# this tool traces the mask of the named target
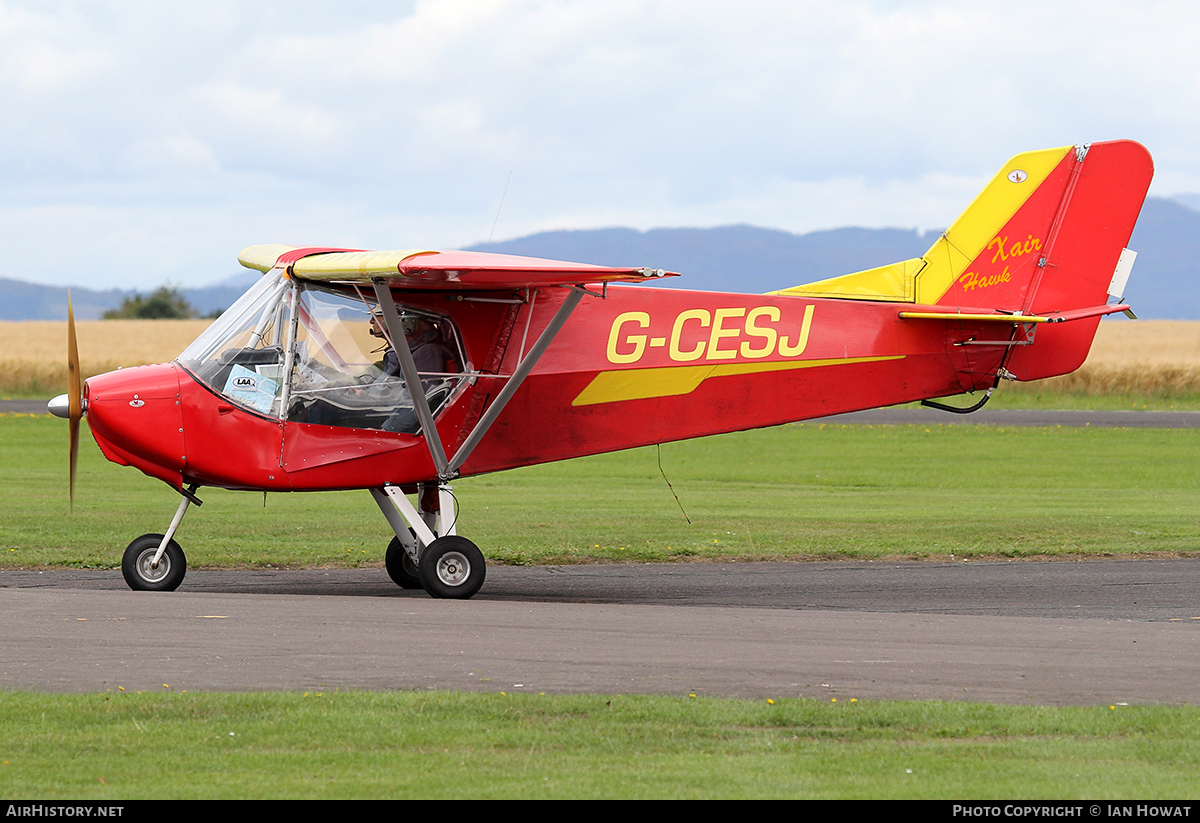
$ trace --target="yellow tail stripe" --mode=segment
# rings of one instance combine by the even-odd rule
[[[1068,146],[1020,154],[1010,159],[966,209],[922,257],[855,273],[771,292],[775,295],[823,297],[925,304],[936,304],[970,264],[1054,170],[1074,147]]]
[[[608,371],[599,373],[572,402],[573,406],[591,405],[629,400],[684,395],[691,393],[710,377],[715,377],[903,359],[906,355],[891,355],[848,358],[693,366],[685,366]]]
[[[1012,157],[970,205],[924,255],[927,265],[917,276],[916,302],[920,304],[936,304],[961,274],[1054,170],[1073,147],[1068,146],[1025,153]],[[1017,184],[1008,175],[1019,171],[1028,176]]]

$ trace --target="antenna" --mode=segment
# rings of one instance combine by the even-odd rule
[[[485,251],[490,250],[490,245],[504,202],[508,186],[511,180],[512,171],[510,170],[502,195],[502,196],[492,228],[489,234],[489,238],[485,247]]]

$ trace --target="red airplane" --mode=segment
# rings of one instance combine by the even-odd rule
[[[186,558],[173,536],[200,486],[257,491],[369,490],[396,534],[386,552],[386,570],[397,584],[443,598],[469,598],[484,584],[485,562],[479,548],[456,532],[449,484],[457,477],[623,449],[978,391],[985,396],[963,411],[979,409],[1001,379],[1034,380],[1069,373],[1084,363],[1101,316],[1130,309],[1119,301],[1134,257],[1126,248],[1154,171],[1149,153],[1137,142],[1115,141],[1025,153],[1012,158],[923,257],[763,295],[630,287],[675,273],[645,268],[611,268],[495,254],[432,250],[366,251],[269,245],[244,249],[239,262],[265,275],[172,363],[129,368],[80,381],[72,320],[69,333],[70,392],[50,402],[52,411],[71,420],[71,489],[82,414],[106,458],[161,479],[183,496],[166,533],[141,535],[124,551],[122,573],[133,590],[175,590],[185,577]]]

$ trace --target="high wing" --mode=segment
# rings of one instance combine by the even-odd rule
[[[276,268],[283,268],[300,279],[336,283],[371,283],[382,278],[390,287],[428,289],[503,289],[619,281],[640,282],[679,274],[652,268],[608,267],[499,254],[462,251],[409,250],[369,251],[314,247],[298,248],[275,244],[251,246],[239,253],[239,261],[244,266],[266,272]]]

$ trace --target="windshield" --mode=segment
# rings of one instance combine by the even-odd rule
[[[373,293],[294,285],[280,274],[265,276],[182,354],[178,361],[201,381],[234,402],[263,414],[300,422],[413,433],[420,429],[412,399]],[[458,333],[447,317],[414,307],[397,304],[405,345],[411,353],[421,379],[421,389],[434,414],[464,386],[469,373]]]
[[[179,356],[178,361],[202,382],[234,401],[263,413],[278,415],[278,399],[281,394],[290,282],[281,272],[267,274],[227,310]]]

